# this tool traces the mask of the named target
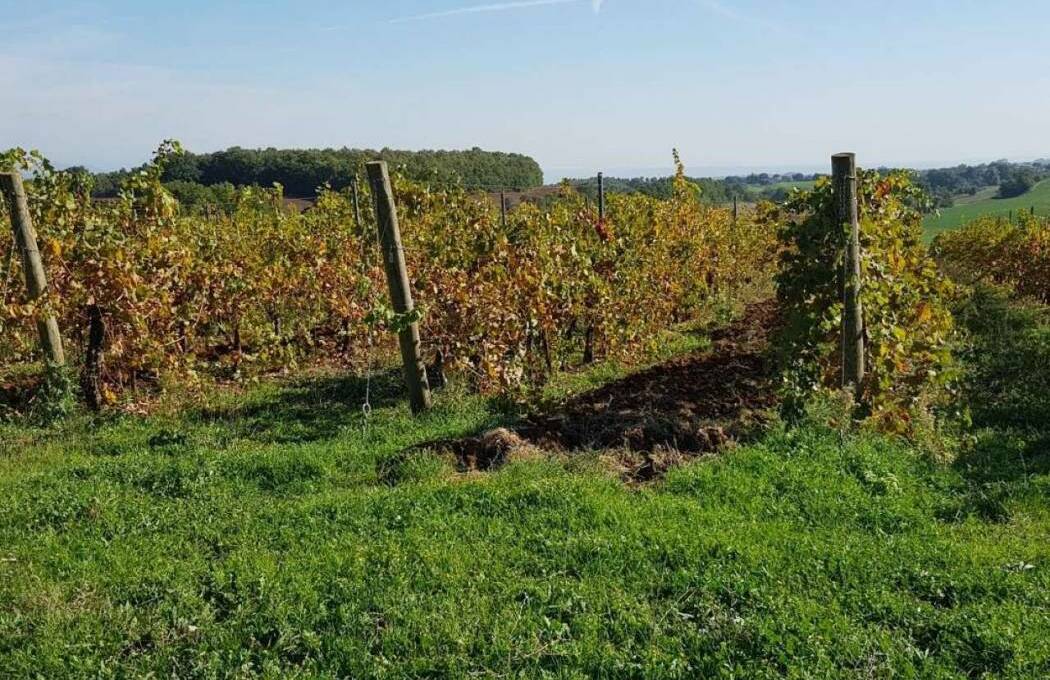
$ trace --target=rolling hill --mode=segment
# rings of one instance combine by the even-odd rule
[[[924,229],[927,240],[932,240],[938,233],[961,226],[979,217],[988,215],[1008,217],[1012,213],[1016,215],[1023,211],[1029,211],[1034,208],[1037,214],[1050,214],[1050,179],[1042,181],[1025,194],[1016,198],[1004,199],[997,198],[995,190],[987,190],[980,192],[968,200],[962,199],[954,206],[928,217],[925,222]]]

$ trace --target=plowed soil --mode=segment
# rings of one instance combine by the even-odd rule
[[[449,451],[455,456],[462,471],[496,468],[508,458],[508,452],[521,448],[569,453],[582,450],[616,451],[614,458],[626,480],[645,481],[662,475],[667,469],[687,459],[716,451],[759,430],[776,404],[772,364],[767,354],[769,335],[778,323],[775,304],[767,302],[752,306],[741,319],[715,332],[709,349],[671,360],[580,395],[528,417],[512,431],[500,430],[453,442],[431,442],[427,447]]]
[[[752,306],[743,318],[715,332],[710,349],[669,361],[580,395],[546,412],[532,416],[516,429],[518,435],[536,446],[566,450],[620,448],[643,452],[666,448],[686,453],[702,453],[717,450],[730,440],[744,436],[764,420],[767,412],[776,405],[771,363],[767,355],[769,333],[777,324],[776,305],[769,302]]]

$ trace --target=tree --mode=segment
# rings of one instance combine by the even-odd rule
[[[1029,191],[1036,183],[1038,179],[1034,171],[1026,167],[1022,167],[1014,170],[999,184],[999,196],[1002,198],[1011,198],[1023,195]]]
[[[210,186],[228,183],[237,186],[269,186],[279,182],[288,196],[312,197],[320,187],[327,185],[335,189],[345,189],[362,170],[365,162],[378,159],[385,160],[402,175],[411,180],[441,184],[460,184],[469,189],[526,189],[543,185],[542,168],[531,158],[518,154],[484,151],[476,148],[468,151],[417,151],[346,149],[248,149],[233,147],[223,151],[204,154],[184,154],[165,167],[163,182],[191,182]],[[112,197],[129,171],[97,175],[95,195]]]

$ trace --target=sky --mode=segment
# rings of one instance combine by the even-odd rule
[[[690,173],[716,175],[748,170],[820,170],[834,151],[855,151],[860,164],[923,167],[1008,158],[1019,160],[1050,157],[1050,3],[1045,0],[779,0],[316,0],[310,3],[257,0],[102,1],[0,0],[0,147],[38,148],[59,165],[83,164],[99,170],[141,164],[163,139],[174,138],[198,152],[230,147],[493,148],[536,157],[550,181],[563,176],[661,174],[671,171],[671,150],[678,147]]]

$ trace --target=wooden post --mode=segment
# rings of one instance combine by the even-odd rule
[[[503,229],[505,230],[507,226],[507,203],[504,190],[501,190],[500,195],[501,223]]]
[[[598,188],[598,204],[599,220],[604,223],[605,220],[605,204],[604,181],[604,177],[602,172],[599,172],[597,176]]]
[[[367,170],[375,203],[379,240],[394,312],[400,315],[411,313],[414,309],[394,198],[386,161],[368,162]],[[421,352],[421,344],[418,323],[412,322],[399,331],[399,341],[412,411],[418,414],[430,408],[431,398],[427,376]]]
[[[0,173],[0,188],[7,202],[16,244],[21,253],[29,301],[37,300],[46,294],[47,288],[46,276],[31,219],[21,175],[15,171],[11,173]],[[52,313],[37,319],[41,348],[48,362],[55,365],[65,365],[65,360],[61,338],[57,322]]]
[[[864,337],[863,316],[860,295],[861,277],[859,231],[859,216],[855,154],[843,153],[832,156],[833,184],[836,206],[837,219],[840,227],[848,227],[848,235],[843,260],[844,271],[842,335],[843,349],[843,387],[852,387],[859,399],[865,372]]]
[[[735,195],[733,198],[733,221],[734,225],[738,222],[738,199]]]

